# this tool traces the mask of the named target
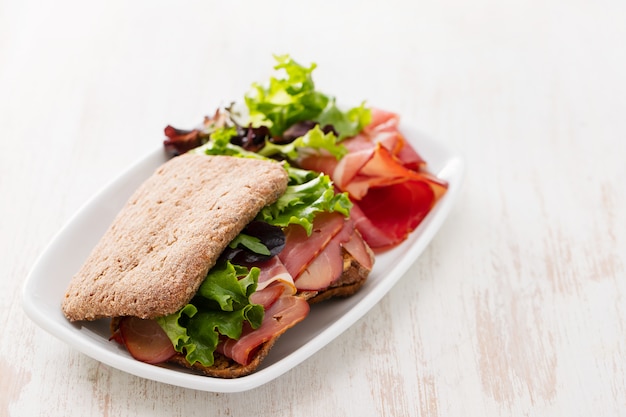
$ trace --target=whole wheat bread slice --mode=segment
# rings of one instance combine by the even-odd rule
[[[288,179],[285,169],[277,162],[222,156],[183,154],[165,163],[139,187],[120,212],[80,269],[72,278],[62,304],[62,310],[69,321],[92,320],[106,317],[129,316],[151,318],[172,314],[190,300],[224,249],[258,213],[263,207],[276,201],[285,191]]]

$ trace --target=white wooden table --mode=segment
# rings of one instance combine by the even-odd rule
[[[0,416],[370,416],[607,416],[626,415],[626,5],[619,1],[465,1],[310,2],[305,6],[295,2],[47,2],[2,0],[0,4],[0,308]],[[237,394],[207,393],[148,381],[102,365],[76,351],[32,323],[21,309],[21,287],[32,265],[53,236],[91,195],[160,143],[164,125],[191,127],[217,106],[241,97],[251,83],[268,77],[273,54],[286,52],[304,63],[317,61],[316,81],[319,88],[346,100],[367,99],[370,104],[399,112],[427,134],[463,154],[469,164],[463,191],[449,218],[427,250],[387,296],[352,328],[301,365],[263,387]]]

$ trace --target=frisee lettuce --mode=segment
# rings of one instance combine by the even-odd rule
[[[274,68],[278,70],[284,70],[286,77],[278,78],[272,76],[267,84],[254,83],[251,87],[251,91],[245,96],[245,102],[248,108],[251,123],[255,126],[264,125],[268,126],[273,136],[280,136],[290,126],[300,121],[312,120],[322,112],[329,102],[329,98],[325,95],[316,91],[311,74],[317,64],[312,64],[307,68],[295,62],[287,55],[275,56],[277,64]]]
[[[254,83],[244,99],[248,109],[250,122],[254,126],[264,125],[268,127],[273,136],[282,136],[286,129],[295,124],[302,121],[311,121],[318,122],[321,126],[332,125],[338,134],[340,140],[357,134],[371,121],[371,112],[363,103],[359,106],[344,112],[337,107],[335,98],[316,90],[312,76],[312,72],[317,67],[314,62],[308,67],[302,66],[287,55],[274,56],[277,63],[273,69],[284,72],[283,77],[271,77],[266,84]]]
[[[336,194],[329,176],[317,173],[315,177],[307,176],[305,182],[287,186],[286,192],[273,204],[262,209],[257,217],[271,225],[285,227],[291,224],[299,224],[305,229],[308,235],[312,234],[313,220],[318,213],[337,211],[348,217],[352,204],[345,193]]]

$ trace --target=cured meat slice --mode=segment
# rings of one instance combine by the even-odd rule
[[[397,244],[405,240],[408,234],[416,228],[430,210],[435,202],[434,192],[427,182],[416,180],[418,181],[408,181],[383,187],[371,188],[362,201],[358,203],[362,211],[369,221],[380,233],[384,238],[376,244],[374,250],[380,250]],[[365,233],[371,232],[364,228]]]
[[[279,298],[265,311],[265,315],[262,323],[260,327],[256,329],[252,329],[249,325],[245,325],[241,337],[237,340],[229,339],[219,346],[219,351],[226,356],[243,365],[247,365],[250,361],[252,354],[264,343],[280,335],[293,326],[304,319],[308,315],[310,308],[306,300],[300,297],[292,296],[284,296]]]
[[[307,236],[305,229],[299,225],[292,225],[288,226],[285,232],[286,236],[286,241],[285,246],[278,256],[285,266],[287,270],[295,280],[306,268],[310,263],[342,229],[346,218],[342,214],[335,212],[329,213],[325,212],[317,215],[314,220],[313,225],[313,231],[311,235]]]
[[[368,270],[372,269],[374,262],[374,257],[371,251],[367,246],[362,236],[358,231],[354,231],[348,241],[342,244],[342,248],[352,256],[356,261],[360,265]]]
[[[289,272],[278,256],[274,256],[270,260],[263,262],[245,265],[246,266],[250,267],[254,266],[259,267],[260,271],[257,288],[257,291],[260,291],[271,285],[279,284],[283,286],[287,294],[293,295],[296,291],[296,289],[292,275]]]
[[[285,291],[285,287],[276,281],[272,284],[263,289],[255,291],[250,297],[250,302],[256,304],[262,305],[265,309],[272,305]]]
[[[120,343],[124,344],[131,356],[140,361],[152,364],[160,363],[166,361],[176,354],[173,345],[166,333],[156,321],[151,319],[143,319],[136,317],[129,316],[121,319],[118,331],[111,338]]]
[[[342,246],[350,240],[354,231],[353,223],[349,221],[344,221],[340,232],[335,235],[318,255],[310,262],[306,268],[300,275],[296,277],[295,283],[296,287],[299,291],[320,291],[326,289],[336,280],[341,277],[343,270],[343,263]]]
[[[307,158],[301,162],[304,168],[324,172],[331,176],[338,190],[348,193],[355,206],[351,215],[355,221],[356,227],[371,248],[379,252],[400,243],[415,229],[438,200],[447,191],[447,184],[426,171],[426,164],[422,157],[413,149],[398,129],[399,116],[394,113],[372,108],[372,121],[361,133],[343,142],[349,152],[339,161],[330,157]]]

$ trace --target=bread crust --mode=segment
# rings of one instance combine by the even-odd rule
[[[276,201],[285,191],[288,179],[285,169],[277,162],[234,157],[184,154],[165,163],[149,178],[133,194],[70,283],[62,304],[63,314],[72,321],[121,316],[152,318],[172,314],[190,300],[225,248],[257,214],[263,207]]]
[[[268,354],[280,335],[277,335],[268,341],[262,344],[253,357],[250,363],[246,365],[242,365],[227,357],[217,352],[214,352],[214,364],[210,366],[204,366],[197,362],[191,366],[182,353],[178,353],[168,361],[169,362],[197,371],[207,376],[228,379],[236,378],[248,375],[255,371]]]

